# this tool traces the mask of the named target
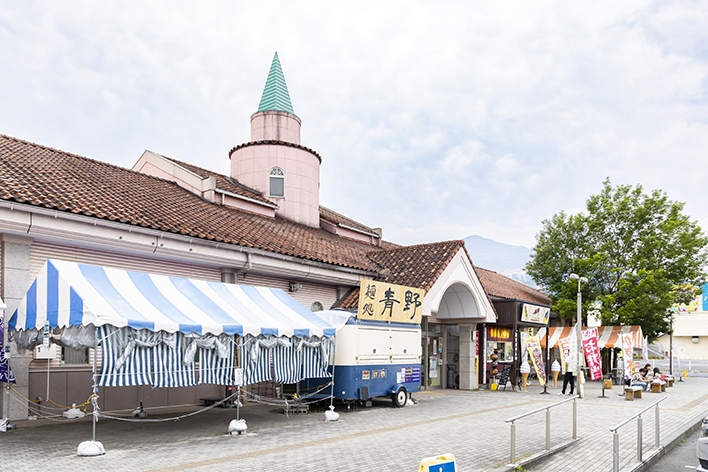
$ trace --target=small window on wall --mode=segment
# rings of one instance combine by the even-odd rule
[[[275,167],[270,170],[269,177],[270,175],[269,186],[269,195],[272,197],[284,197],[284,173],[282,169],[278,167]]]
[[[311,310],[312,312],[323,311],[323,305],[319,302],[315,301],[311,306]]]
[[[61,361],[65,364],[71,365],[84,364],[89,364],[88,353],[88,349],[84,349],[78,350],[72,348],[66,347],[62,347]]]

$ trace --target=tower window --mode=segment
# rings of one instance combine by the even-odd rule
[[[282,169],[278,167],[275,167],[270,170],[269,177],[269,195],[272,197],[284,197],[284,173]]]

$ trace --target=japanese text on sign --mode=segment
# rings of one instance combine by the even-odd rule
[[[357,318],[362,319],[420,324],[422,316],[422,307],[425,291],[420,289],[362,279],[360,288],[359,305]]]
[[[622,343],[622,348],[625,370],[625,378],[631,378],[633,371],[633,351],[632,336],[628,334],[621,335]]]
[[[597,328],[582,330],[581,336],[585,355],[590,372],[591,380],[596,380],[602,377],[601,360],[598,344]]]

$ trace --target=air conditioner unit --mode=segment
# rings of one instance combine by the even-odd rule
[[[43,347],[45,346],[40,345],[35,348],[34,359],[54,359],[56,358],[58,346],[55,344],[51,344],[48,348]]]
[[[695,343],[699,343],[699,336],[692,336],[692,342]]]

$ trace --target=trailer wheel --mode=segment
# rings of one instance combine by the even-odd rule
[[[408,397],[406,389],[404,387],[400,387],[394,395],[392,395],[392,402],[395,407],[400,408],[404,407],[407,401]]]

